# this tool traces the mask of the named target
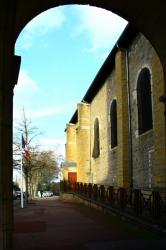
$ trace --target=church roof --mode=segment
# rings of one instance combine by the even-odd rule
[[[128,24],[120,36],[110,53],[100,69],[97,74],[92,83],[88,89],[82,100],[82,102],[84,102],[91,103],[91,102],[98,92],[105,82],[106,79],[110,73],[114,68],[115,64],[115,56],[119,48],[125,49],[129,49],[128,48],[133,40],[138,34],[138,30],[134,28],[131,24]],[[69,122],[75,124],[77,121],[77,110],[76,110]]]

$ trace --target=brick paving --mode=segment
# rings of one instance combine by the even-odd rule
[[[91,209],[82,205],[62,201],[57,197],[50,198],[36,199],[23,209],[17,206],[14,210],[14,216],[15,220],[14,227],[14,250],[85,250],[130,249],[166,249],[166,240],[162,238],[159,234],[149,231],[130,223],[122,220],[115,216],[105,215],[93,209]]]

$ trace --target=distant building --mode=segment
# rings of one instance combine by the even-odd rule
[[[116,187],[129,187],[149,189],[166,187],[166,137],[165,128],[164,105],[159,102],[159,97],[164,94],[164,79],[162,67],[159,59],[155,51],[147,39],[130,25],[128,25],[122,34],[98,73],[81,102],[77,104],[77,109],[66,127],[66,157],[65,162],[62,166],[63,179],[72,181],[110,185]]]

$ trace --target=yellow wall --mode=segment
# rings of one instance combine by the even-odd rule
[[[77,161],[77,176],[79,182],[93,183],[111,185],[121,187],[130,187],[132,173],[133,175],[133,188],[145,188],[149,185],[147,181],[149,168],[151,166],[152,176],[152,188],[162,188],[166,187],[166,149],[165,142],[166,138],[165,131],[164,105],[159,102],[159,98],[164,92],[164,84],[162,68],[159,60],[154,50],[143,35],[139,35],[130,46],[128,50],[128,56],[125,49],[119,49],[115,57],[115,67],[110,73],[102,86],[93,99],[90,104],[83,102],[79,103],[77,107],[78,115],[78,120],[76,124],[68,124],[66,131],[67,135],[66,154],[66,161]],[[150,68],[152,84],[152,99],[153,121],[153,129],[144,135],[138,136],[138,124],[136,94],[136,84],[139,71],[147,65]],[[117,147],[111,149],[110,144],[110,104],[115,97],[117,101],[117,128],[118,134],[117,143]],[[96,158],[92,157],[94,138],[94,122],[97,117],[99,121],[100,147],[100,155]],[[130,87],[131,111],[131,127],[132,149],[132,161],[130,161],[129,138],[129,121],[128,98],[128,87]],[[144,159],[139,151],[139,149],[144,150]],[[129,67],[125,64],[129,62]],[[140,169],[143,165],[144,170]],[[142,164],[144,160],[146,164]],[[140,185],[144,182],[144,186]],[[129,76],[127,73],[129,69]],[[147,158],[152,157],[153,159]]]
[[[117,122],[118,140],[117,138],[118,143],[117,150],[118,148],[117,178],[117,182],[119,187],[129,187],[130,185],[130,178],[129,151],[129,132],[128,111],[128,102],[127,89],[126,58],[126,51],[124,50],[119,50],[116,55],[115,62],[115,76],[117,95]]]
[[[108,160],[108,129],[107,102],[107,91],[106,84],[105,84],[96,95],[94,99],[92,101],[90,107],[91,127],[91,167],[92,177],[93,183],[97,183],[102,184],[107,183],[108,179],[108,170],[109,172],[108,165],[109,167]],[[99,126],[100,146],[100,153],[99,157],[95,158],[92,157],[93,148],[94,144],[94,123],[96,118],[98,118],[99,122]]]
[[[77,177],[79,182],[89,182],[90,180],[90,108],[89,104],[85,103],[80,103],[77,105],[78,115],[78,121],[76,126],[77,128],[77,170]]]
[[[69,162],[76,162],[77,158],[76,153],[76,128],[75,124],[69,123],[68,123],[66,127],[66,161]]]

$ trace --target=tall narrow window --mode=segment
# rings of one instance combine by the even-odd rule
[[[98,118],[96,118],[94,124],[94,141],[93,152],[92,157],[95,158],[99,157],[100,153],[100,142],[99,127],[99,122]]]
[[[150,74],[149,69],[145,68],[140,72],[137,83],[137,98],[138,116],[138,128],[139,134],[142,134],[147,131],[151,129],[152,129],[153,125],[152,116],[152,108],[151,89],[151,85]]]
[[[111,129],[111,148],[113,148],[117,146],[117,103],[115,99],[112,102],[110,112]]]

